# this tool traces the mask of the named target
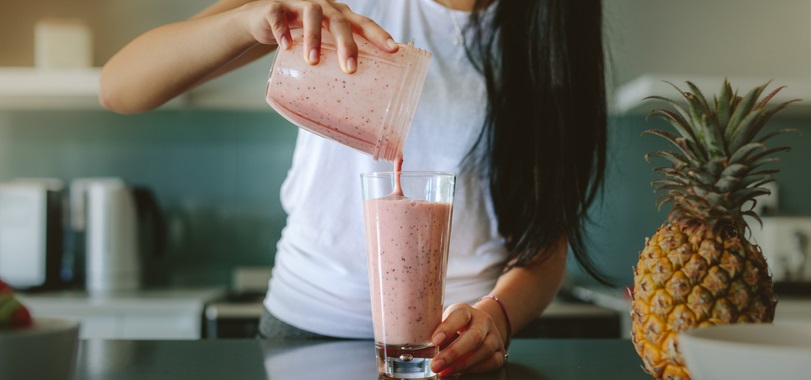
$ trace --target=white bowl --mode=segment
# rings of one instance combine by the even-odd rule
[[[75,375],[76,361],[78,348],[79,330],[79,323],[71,320],[51,318],[34,318],[32,327],[12,330],[0,329],[0,380],[35,379],[71,380]]]
[[[788,380],[811,379],[811,324],[731,324],[691,329],[681,333],[679,339],[679,349],[693,380],[746,379]]]

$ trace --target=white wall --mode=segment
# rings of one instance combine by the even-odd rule
[[[0,37],[0,66],[33,66],[34,25],[38,19],[53,17],[83,18],[94,31],[94,64],[99,67],[119,48],[139,34],[153,27],[187,17],[204,8],[215,0],[36,0],[32,1],[0,0]]]
[[[621,84],[643,74],[671,74],[808,78],[811,73],[811,30],[808,25],[811,18],[811,0],[604,0],[607,41],[612,57],[615,84]]]
[[[0,0],[0,63],[0,67],[15,66],[34,66],[34,24],[42,18],[58,17],[79,18],[85,20],[93,31],[93,66],[101,66],[117,51],[132,39],[154,27],[187,18],[213,4],[217,0],[36,0],[32,1]],[[205,91],[218,93],[227,88],[246,88],[260,99],[266,82],[271,57],[266,57],[242,69],[228,74],[209,83],[204,86]],[[226,92],[220,96],[229,97]],[[201,44],[207,43],[201,40]]]
[[[606,13],[605,20],[608,46],[611,59],[610,85],[619,85],[643,74],[670,74],[807,78],[811,75],[811,0],[603,0]],[[33,66],[33,25],[38,19],[46,17],[78,17],[86,19],[94,31],[94,64],[99,67],[118,49],[139,34],[153,27],[187,17],[203,9],[216,0],[36,0],[32,1],[0,0],[0,66]],[[266,61],[228,77],[231,81],[235,75],[241,81],[250,81],[262,74],[270,62]]]

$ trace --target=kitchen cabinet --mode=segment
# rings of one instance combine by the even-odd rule
[[[102,110],[98,101],[100,68],[53,70],[20,67],[0,68],[0,110]],[[252,110],[274,112],[266,102],[264,93],[266,77],[265,64],[269,69],[271,56],[192,90],[172,100],[158,109]],[[689,80],[705,91],[717,92],[725,78],[710,75],[644,74],[616,88],[610,110],[615,115],[643,115],[658,107],[667,106],[659,100],[645,100],[648,96],[658,95],[681,101],[679,95],[669,82],[689,91],[685,81]],[[811,116],[811,79],[795,78],[780,79],[744,76],[728,78],[734,87],[743,92],[771,80],[771,84],[766,90],[766,94],[779,86],[786,86],[771,102],[775,104],[793,99],[801,99],[778,116]]]
[[[0,68],[0,110],[103,110],[98,100],[99,90],[99,80],[101,68],[63,69],[59,70],[22,67]],[[265,64],[270,65],[266,58],[249,65],[247,74],[236,72],[203,85],[170,101],[158,109],[209,109],[232,110],[265,110],[272,113],[264,98],[264,89],[267,76],[263,68]],[[234,78],[250,76],[254,77],[249,84]]]
[[[71,108],[99,107],[98,102],[98,89],[99,69],[41,70],[33,68],[16,67],[0,69],[0,109],[19,109],[52,107],[56,109]]]
[[[584,338],[588,339],[601,338],[626,338],[621,335],[621,318],[618,312],[605,307],[563,297],[559,297],[547,307],[539,318],[531,322],[520,331],[515,334],[515,338]]]
[[[808,28],[811,11],[811,3],[807,0],[742,1],[736,0],[686,0],[671,2],[640,0],[604,1],[605,14],[604,19],[608,69],[607,74],[612,89],[614,112],[618,114],[642,115],[663,102],[643,101],[646,96],[655,95],[678,98],[677,92],[661,80],[668,80],[685,89],[685,80],[692,80],[708,95],[718,92],[724,78],[728,78],[733,86],[745,91],[768,80],[772,80],[771,88],[787,85],[776,101],[797,98],[804,99],[802,103],[795,104],[778,117],[783,117],[793,114],[811,115],[811,35]]]
[[[211,5],[213,1],[203,0],[187,0],[170,2],[155,0],[101,2],[88,0],[66,2],[57,0],[44,0],[36,2],[12,2],[0,14],[0,30],[4,35],[13,37],[0,40],[0,110],[102,110],[97,99],[100,67],[122,47],[138,35],[153,28],[190,17]],[[198,87],[165,105],[162,109],[188,108],[192,109],[263,110],[272,111],[264,100],[264,90],[272,57],[270,55]],[[92,67],[72,70],[35,69],[36,42],[35,37],[35,26],[40,20],[56,17],[80,20],[89,27],[92,37]]]
[[[567,299],[558,299],[551,303],[540,317],[530,323],[516,334],[516,338],[619,338],[621,329],[619,313],[612,309],[588,303]],[[257,298],[246,302],[214,302],[207,305],[205,311],[207,338],[247,338],[255,336],[258,322],[263,311],[262,298]]]
[[[61,317],[74,319],[80,321],[80,338],[87,339],[198,339],[203,336],[202,314],[206,304],[225,296],[226,288],[213,287],[196,289],[160,289],[131,292],[114,296],[98,297],[90,296],[82,291],[70,291],[46,293],[20,294],[19,298],[30,310],[33,317]]]
[[[666,95],[674,93],[658,79],[674,78],[674,84],[708,77],[713,91],[726,76],[745,87],[744,82],[761,82],[761,78],[774,80],[775,85],[789,85],[785,95],[800,94],[802,99],[811,99],[809,72],[811,65],[811,35],[808,30],[811,2],[806,0],[742,1],[736,0],[685,0],[674,2],[639,0],[605,1],[604,25],[606,40],[609,85],[614,95],[614,113],[643,113],[651,107],[641,99],[650,94]],[[155,0],[106,2],[83,0],[71,2],[45,0],[37,2],[13,2],[0,17],[5,36],[15,36],[0,42],[0,65],[25,66],[33,63],[34,48],[33,27],[37,20],[57,14],[86,20],[93,32],[93,63],[98,67],[135,36],[157,26],[186,18],[211,5],[211,1],[191,0],[168,2]],[[264,103],[263,90],[270,59],[263,59],[258,63],[238,70],[241,74],[228,74],[198,88],[172,105],[195,108],[271,110]],[[50,91],[27,96],[28,90],[15,93],[6,86],[8,70],[0,68],[0,110],[20,107],[40,109],[59,108],[99,108],[94,94],[65,86],[71,93],[54,94]],[[38,75],[34,80],[49,85],[56,85],[51,74]],[[83,82],[76,76],[83,87],[97,84],[92,79]]]
[[[678,86],[682,91],[692,92],[686,82],[690,81],[703,91],[707,97],[720,92],[724,79],[728,79],[733,88],[738,90],[738,95],[742,96],[750,90],[767,82],[772,81],[763,92],[762,97],[781,86],[786,86],[769,102],[773,106],[791,100],[800,99],[780,113],[779,117],[790,116],[794,117],[811,116],[811,79],[805,78],[773,78],[749,76],[731,77],[725,78],[720,76],[675,74],[664,75],[646,74],[638,77],[618,87],[614,95],[612,107],[615,114],[630,115],[646,115],[655,108],[671,108],[669,104],[659,100],[645,98],[651,96],[661,96],[672,99],[686,106],[686,104],[678,93],[668,82]]]

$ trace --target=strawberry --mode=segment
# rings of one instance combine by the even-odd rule
[[[5,328],[12,328],[12,329],[28,327],[32,324],[32,319],[30,314],[26,307],[19,302],[14,296],[10,287],[6,284],[0,281],[0,329]]]
[[[0,281],[0,294],[9,292],[8,293],[12,292],[12,290],[10,286],[1,280]]]
[[[24,306],[20,304],[20,307],[15,310],[11,313],[10,320],[10,326],[12,329],[19,328],[23,328],[31,326],[33,321],[31,316],[28,310]]]

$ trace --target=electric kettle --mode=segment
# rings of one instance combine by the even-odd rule
[[[71,182],[70,192],[71,206],[71,225],[75,233],[84,233],[85,286],[90,295],[103,295],[140,289],[143,284],[143,260],[149,249],[155,254],[161,253],[163,243],[163,223],[155,197],[148,189],[132,186],[120,178],[80,178]],[[148,248],[145,237],[148,232],[143,230],[152,225],[152,244]]]

